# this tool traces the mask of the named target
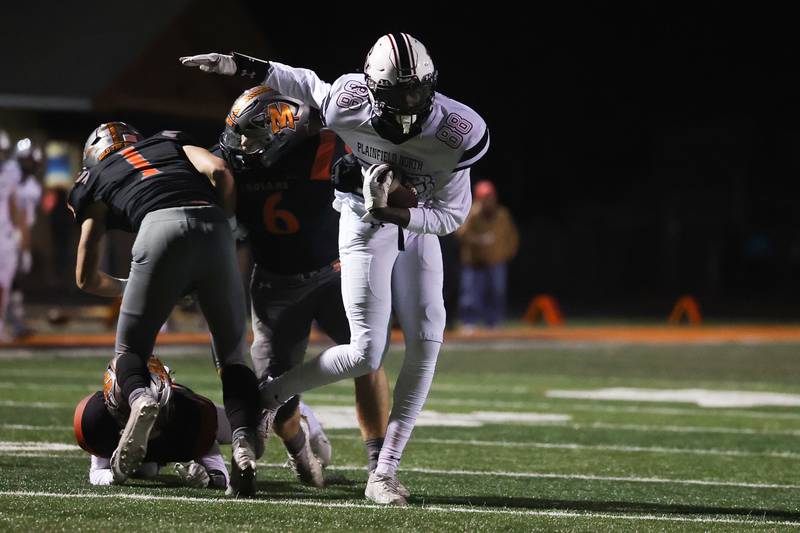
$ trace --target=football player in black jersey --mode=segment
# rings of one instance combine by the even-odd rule
[[[77,253],[76,280],[79,288],[96,295],[122,298],[116,338],[117,370],[123,398],[130,405],[130,414],[111,462],[115,482],[121,482],[140,465],[147,452],[148,438],[158,416],[159,405],[149,392],[147,364],[158,332],[178,299],[189,291],[195,291],[209,327],[223,391],[223,404],[233,429],[231,495],[251,496],[255,491],[256,460],[264,448],[257,434],[259,403],[256,377],[245,361],[245,297],[240,278],[233,235],[235,198],[233,179],[224,161],[190,142],[182,132],[164,131],[147,139],[126,123],[114,122],[100,125],[88,138],[83,155],[83,169],[69,196],[69,204],[82,231]],[[137,233],[128,280],[114,278],[99,270],[101,237],[111,227]]]
[[[166,463],[175,463],[175,471],[181,483],[192,488],[226,488],[228,484],[228,473],[221,455],[219,445],[231,443],[231,430],[223,409],[208,399],[173,381],[169,370],[156,356],[148,358],[149,391],[159,402],[159,416],[149,438],[146,457],[133,475],[137,477],[153,478]],[[119,442],[121,430],[128,418],[128,406],[122,395],[116,371],[117,355],[109,364],[104,375],[103,390],[88,395],[77,404],[73,419],[73,429],[78,444],[92,456],[89,477],[91,485],[117,484],[111,466],[110,459]]]
[[[237,195],[237,219],[247,230],[255,265],[250,283],[254,340],[250,351],[258,378],[275,377],[303,361],[313,320],[336,343],[349,343],[350,331],[341,295],[341,278],[338,256],[338,214],[332,207],[331,169],[334,163],[346,153],[346,146],[331,131],[323,130],[318,112],[297,100],[282,95],[262,85],[245,91],[234,103],[228,115],[218,149],[234,173]],[[369,469],[375,468],[385,434],[388,417],[388,388],[384,371],[380,369],[355,380],[357,412],[370,463]],[[296,396],[277,412],[274,428],[286,446],[291,465],[300,481],[311,486],[324,486],[322,471],[308,444],[308,430],[303,426]],[[362,182],[360,167],[355,166],[356,181]]]

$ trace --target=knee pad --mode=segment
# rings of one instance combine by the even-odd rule
[[[375,371],[381,367],[382,361],[388,345],[385,341],[375,342],[366,341],[362,343],[353,343],[350,347],[350,354],[353,364],[358,370],[360,374],[366,374]]]
[[[439,342],[443,342],[443,335],[446,323],[446,313],[443,300],[430,304],[425,307],[425,312],[420,323],[420,329],[418,338],[423,340]]]

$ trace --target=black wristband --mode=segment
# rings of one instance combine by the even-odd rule
[[[263,60],[236,52],[232,52],[233,57],[237,68],[236,75],[242,77],[263,81],[266,77],[270,67],[270,65],[268,61]]]

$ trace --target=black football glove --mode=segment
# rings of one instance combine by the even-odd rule
[[[351,153],[345,155],[335,162],[332,169],[332,182],[335,189],[342,192],[349,193],[362,193],[363,178],[361,166],[356,157]]]

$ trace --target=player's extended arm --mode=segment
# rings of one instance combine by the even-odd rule
[[[331,90],[331,85],[323,81],[312,70],[301,68],[296,68],[273,61],[267,61],[234,52],[230,54],[208,53],[178,58],[182,65],[190,67],[196,67],[205,72],[233,76],[238,76],[253,80],[257,80],[285,95],[296,98],[317,109],[322,109],[324,103]]]
[[[86,217],[81,226],[81,234],[77,252],[76,273],[76,282],[78,287],[86,292],[100,296],[111,297],[120,297],[123,293],[127,280],[113,277],[99,270],[99,266],[102,247],[102,241],[106,227],[105,223],[107,208],[104,203],[96,202],[87,208]]]

